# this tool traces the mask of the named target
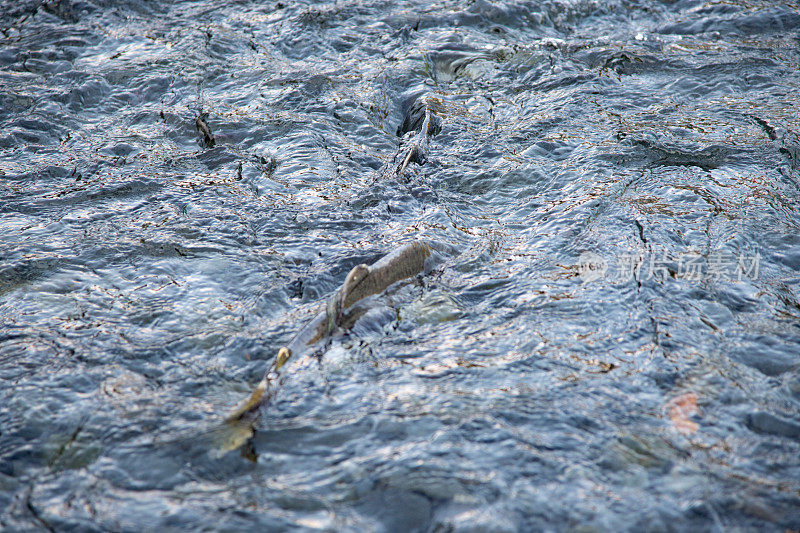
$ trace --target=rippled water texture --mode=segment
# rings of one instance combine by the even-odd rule
[[[800,120],[800,9],[795,3],[759,0],[696,1],[615,0],[338,2],[36,0],[3,2],[0,29],[0,529],[15,530],[313,529],[397,531],[630,530],[800,530]],[[334,340],[318,361],[295,368],[246,449],[222,454],[214,446],[214,427],[251,391],[277,352],[343,281],[348,271],[418,237],[454,250],[431,275],[382,299],[349,334]],[[440,131],[401,176],[391,172],[414,120],[403,121],[419,99],[434,103]],[[663,263],[657,275],[617,276],[616,265],[635,255]],[[750,259],[745,275],[713,275],[712,261]],[[696,256],[708,269],[697,277],[681,276],[682,254]],[[582,268],[588,252],[608,263],[608,272]]]

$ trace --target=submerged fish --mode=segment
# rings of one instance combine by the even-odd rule
[[[196,119],[195,125],[198,131],[203,135],[203,139],[206,147],[214,147],[215,143],[215,138],[209,126],[207,121],[209,114],[207,113],[201,113]]]
[[[317,315],[301,329],[288,345],[279,349],[278,354],[264,377],[247,400],[225,420],[230,429],[218,443],[218,447],[224,452],[239,448],[253,435],[253,427],[259,416],[260,408],[272,400],[284,378],[285,365],[293,358],[295,359],[322,341],[330,338],[338,329],[349,330],[368,308],[356,304],[371,296],[380,294],[395,283],[413,278],[418,275],[429,272],[434,265],[435,256],[430,245],[419,240],[402,246],[370,266],[359,264],[351,270],[342,285],[329,299]]]
[[[429,142],[441,129],[440,120],[435,111],[439,101],[432,97],[422,97],[415,101],[406,115],[404,121],[398,128],[397,135],[407,135],[411,132],[415,132],[408,143],[400,152],[399,164],[394,168],[395,177],[401,177],[411,161],[421,165],[425,161]]]

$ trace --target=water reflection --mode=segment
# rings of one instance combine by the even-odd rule
[[[0,15],[0,377],[0,525],[7,529],[143,530],[168,528],[414,530],[465,529],[797,529],[800,380],[798,376],[798,241],[797,8],[785,2],[584,2],[365,3],[121,2],[16,2]],[[451,248],[441,271],[395,300],[383,299],[368,319],[290,375],[243,454],[213,452],[220,422],[260,379],[274,356],[359,263],[368,264],[412,238],[432,239]],[[708,260],[718,254],[760,258],[758,276],[678,276],[677,258],[686,251]],[[616,265],[623,255],[672,258],[658,276],[584,278],[580,265],[587,252]],[[414,107],[423,98],[437,109],[422,155],[404,135],[423,128]]]

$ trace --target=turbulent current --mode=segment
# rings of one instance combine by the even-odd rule
[[[334,531],[792,531],[800,526],[800,5],[768,0],[337,1],[8,0],[0,3],[0,525],[3,531],[329,530]],[[436,267],[369,299],[357,321],[287,366],[284,380],[243,446],[219,446],[222,421],[244,401],[290,340],[324,308],[341,311],[347,274],[415,241],[438,250]]]

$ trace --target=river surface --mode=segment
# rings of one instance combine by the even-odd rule
[[[798,3],[761,0],[340,1],[334,2],[27,0],[1,2],[0,44],[0,529],[7,531],[327,530],[348,531],[784,531],[800,529],[800,12]],[[223,453],[215,443],[215,428],[248,395],[278,352],[359,263],[368,263],[417,238],[449,251],[430,275],[379,299],[355,328],[326,345],[317,362],[293,367],[275,402],[263,408],[254,437],[242,449]],[[420,101],[432,105],[439,130],[402,175],[392,171],[413,127],[405,119]]]

